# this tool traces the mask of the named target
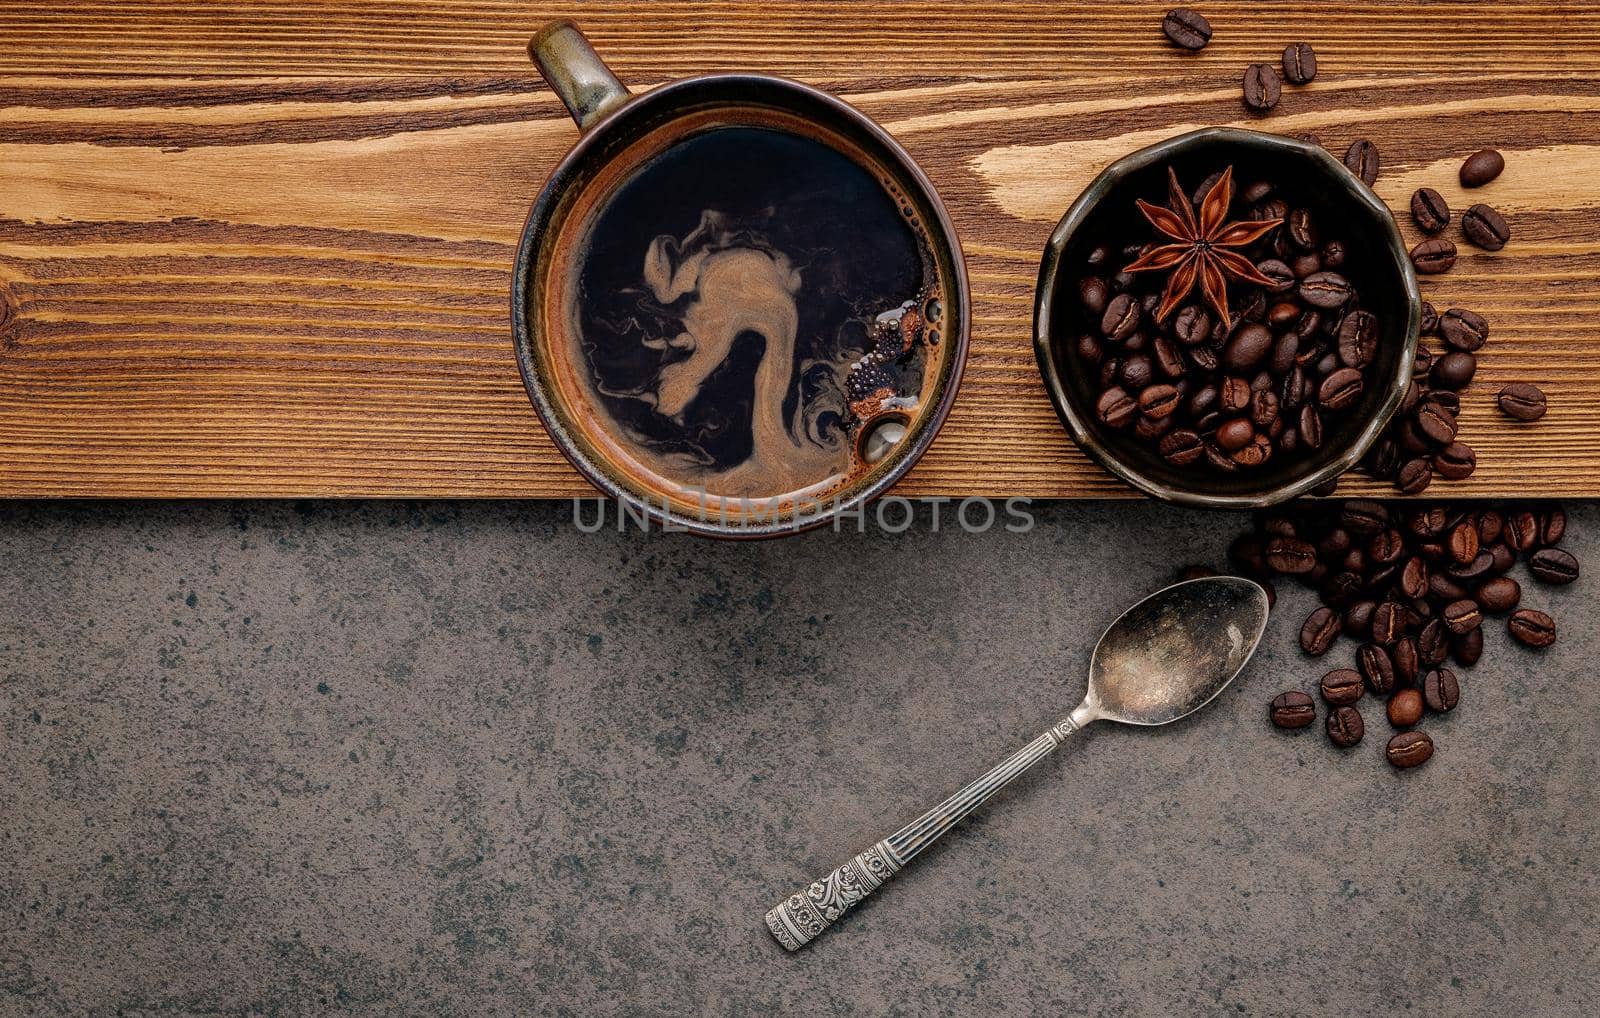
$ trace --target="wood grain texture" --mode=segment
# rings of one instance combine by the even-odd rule
[[[395,495],[564,496],[588,490],[545,437],[520,387],[510,345],[507,300],[513,246],[530,200],[576,131],[524,58],[526,36],[548,16],[576,18],[621,78],[638,88],[696,72],[744,69],[784,74],[836,91],[884,124],[926,168],[952,211],[968,257],[975,303],[973,349],[960,399],[940,436],[900,493],[1098,496],[1128,493],[1070,445],[1042,391],[1028,341],[1038,254],[1054,221],[1100,166],[1135,147],[1196,125],[1235,124],[1320,136],[1335,152],[1364,135],[1383,150],[1379,194],[1398,210],[1423,182],[1464,208],[1454,169],[1466,152],[1490,144],[1507,153],[1505,176],[1473,196],[1502,208],[1516,239],[1498,255],[1467,249],[1455,272],[1423,282],[1431,301],[1479,310],[1494,328],[1461,430],[1480,453],[1480,471],[1452,494],[1600,494],[1600,21],[1589,4],[1205,3],[1217,38],[1198,56],[1166,46],[1157,26],[1166,4],[978,4],[334,2],[66,2],[0,4],[7,59],[0,77],[0,495],[178,496]],[[1237,97],[1243,67],[1303,38],[1316,46],[1322,71],[1265,119],[1246,117]],[[1533,427],[1500,420],[1490,394],[1511,379],[1543,384],[1553,410]]]

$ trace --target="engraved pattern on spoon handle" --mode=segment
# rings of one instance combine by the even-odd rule
[[[807,944],[998,791],[1051,752],[1082,725],[1069,717],[915,820],[768,911],[765,918],[769,930],[787,950],[794,951]]]

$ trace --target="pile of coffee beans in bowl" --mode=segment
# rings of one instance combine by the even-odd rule
[[[1285,456],[1305,455],[1321,448],[1333,425],[1363,401],[1384,325],[1363,304],[1358,288],[1341,272],[1350,254],[1336,222],[1326,222],[1273,179],[1252,179],[1236,187],[1232,166],[1223,166],[1188,190],[1169,166],[1165,204],[1136,201],[1149,233],[1124,246],[1100,245],[1088,253],[1076,294],[1085,328],[1075,341],[1079,369],[1096,378],[1095,416],[1105,428],[1130,433],[1174,466],[1215,473],[1249,471]]]

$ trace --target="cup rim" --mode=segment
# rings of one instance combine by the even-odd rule
[[[920,460],[943,426],[960,388],[969,349],[971,296],[960,238],[937,190],[920,166],[881,125],[840,98],[811,85],[774,75],[735,72],[696,75],[674,80],[633,95],[583,130],[548,175],[525,220],[512,266],[511,309],[513,343],[524,388],[551,441],[578,472],[605,496],[627,505],[666,530],[682,530],[718,539],[757,539],[784,536],[814,529],[859,509],[897,484]],[[949,260],[954,278],[948,293],[957,307],[945,310],[947,322],[953,312],[960,317],[956,333],[944,332],[942,342],[950,345],[948,377],[936,402],[922,413],[922,426],[909,445],[897,451],[898,458],[877,480],[804,520],[740,525],[726,524],[673,511],[620,485],[586,455],[561,422],[544,384],[532,362],[533,328],[528,315],[529,287],[539,240],[559,201],[592,149],[608,140],[620,123],[647,108],[678,101],[681,93],[695,89],[735,88],[744,84],[795,92],[868,135],[892,159],[905,184],[916,187],[930,214],[928,224]]]
[[[1422,294],[1404,242],[1390,208],[1321,145],[1257,131],[1220,127],[1195,130],[1149,145],[1114,161],[1101,171],[1074,201],[1053,230],[1044,250],[1035,293],[1033,335],[1035,356],[1051,402],[1074,442],[1103,468],[1145,494],[1185,507],[1217,509],[1258,509],[1291,500],[1355,467],[1386,428],[1406,393],[1418,344]],[[1091,212],[1116,184],[1128,175],[1170,160],[1186,149],[1207,143],[1246,144],[1305,156],[1321,166],[1329,181],[1375,214],[1399,271],[1399,282],[1409,308],[1401,355],[1387,381],[1389,388],[1384,400],[1343,452],[1307,475],[1258,491],[1214,493],[1182,488],[1152,477],[1119,456],[1092,431],[1092,426],[1073,403],[1051,348],[1051,307],[1066,247]]]

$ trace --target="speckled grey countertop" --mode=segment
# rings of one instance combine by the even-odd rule
[[[1282,734],[1265,723],[1267,698],[1322,674],[1292,646],[1311,595],[1286,589],[1262,653],[1217,704],[1166,731],[1087,731],[800,955],[785,955],[762,927],[764,909],[977,773],[1077,702],[1092,641],[1120,607],[1169,579],[1174,562],[1217,561],[1237,519],[1131,504],[1035,505],[1032,532],[823,534],[753,545],[714,544],[680,535],[579,534],[564,504],[0,505],[0,1014],[970,1014],[1583,1014],[1600,994],[1600,699],[1592,576],[1561,592],[1528,584],[1529,604],[1552,604],[1563,639],[1538,656],[1494,633],[1454,715],[1427,723],[1439,752],[1424,769],[1396,774],[1380,760],[1385,723],[1367,700],[1368,740],[1345,755],[1316,728]],[[1571,547],[1600,570],[1600,511],[1572,509]]]

